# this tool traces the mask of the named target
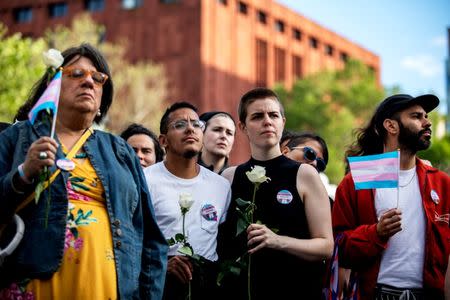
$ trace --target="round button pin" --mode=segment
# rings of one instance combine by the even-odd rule
[[[63,158],[65,159],[58,159],[56,162],[57,167],[62,170],[66,171],[70,171],[74,169],[75,167],[75,163],[73,161]]]

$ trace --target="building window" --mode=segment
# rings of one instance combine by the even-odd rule
[[[292,72],[294,79],[298,79],[302,78],[303,74],[302,73],[302,61],[301,57],[294,55],[292,57]]]
[[[341,61],[346,62],[348,61],[348,54],[344,52],[341,52],[340,57]]]
[[[67,3],[61,2],[59,3],[55,3],[49,4],[48,8],[49,10],[49,16],[52,18],[62,17],[68,14],[68,7]]]
[[[242,14],[243,14],[247,15],[248,11],[248,7],[246,3],[239,1],[238,4],[238,11]]]
[[[334,50],[334,48],[330,45],[326,45],[325,50],[326,55],[331,56],[333,56]]]
[[[302,36],[301,31],[299,29],[295,28],[293,28],[293,37],[295,40],[299,40],[300,41]]]
[[[221,3],[219,4],[227,5],[227,3],[228,5],[227,0],[217,0],[217,2]]]
[[[275,25],[276,32],[277,31],[283,33],[285,30],[285,26],[284,22],[280,20],[276,20]]]
[[[129,10],[138,8],[139,7],[142,5],[142,0],[122,0],[122,8],[125,9]]]
[[[316,49],[318,48],[318,42],[316,38],[312,37],[310,39],[310,47]]]
[[[256,42],[256,85],[261,87],[265,87],[267,86],[267,82],[268,66],[267,68],[268,60],[268,49],[267,42],[257,39]]]
[[[277,82],[281,82],[285,80],[285,50],[276,47],[275,50],[275,81]]]
[[[257,13],[257,18],[259,22],[259,23],[264,24],[268,23],[267,22],[267,16],[265,12],[259,10]]]
[[[101,11],[105,10],[104,9],[104,0],[86,0],[85,3],[85,9],[92,12]]]
[[[33,17],[31,7],[21,7],[23,8],[19,8],[15,9],[14,13],[15,21],[18,23],[22,23],[31,22]]]

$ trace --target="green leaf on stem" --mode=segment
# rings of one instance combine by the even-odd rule
[[[176,242],[174,238],[173,237],[171,238],[166,240],[169,246],[171,246],[175,245]]]
[[[247,221],[241,218],[240,217],[237,221],[236,236],[240,235],[242,232],[246,230],[249,224]]]
[[[251,203],[250,201],[246,201],[240,198],[237,198],[236,201],[237,205],[242,208],[244,208],[248,207]]]
[[[183,246],[179,248],[178,251],[180,253],[188,256],[192,256],[193,255],[193,251],[191,247],[187,246]]]
[[[41,194],[44,189],[44,183],[45,182],[41,181],[36,185],[35,192],[35,204],[37,205]]]
[[[179,233],[178,232],[175,236],[175,238],[176,242],[182,243],[181,242],[185,241],[185,236],[183,234]]]

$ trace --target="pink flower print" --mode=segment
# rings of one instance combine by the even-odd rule
[[[78,238],[74,241],[73,246],[76,251],[80,251],[83,245],[83,240],[82,238]]]

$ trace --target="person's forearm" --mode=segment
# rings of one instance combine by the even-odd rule
[[[333,247],[333,240],[330,238],[322,238],[302,239],[298,239],[286,236],[279,236],[279,242],[277,248],[278,250],[286,252],[299,257],[305,260],[314,261],[326,259],[332,257]]]

